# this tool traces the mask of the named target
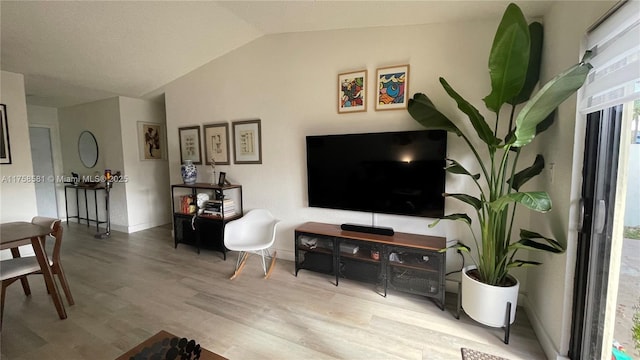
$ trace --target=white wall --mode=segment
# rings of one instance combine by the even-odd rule
[[[31,105],[27,105],[28,121],[30,127],[45,127],[50,130],[53,162],[54,168],[54,174],[56,178],[63,175],[63,166],[62,149],[60,141],[60,132],[58,118],[58,111],[56,108]],[[60,181],[55,181],[58,213],[60,218],[65,218],[64,190],[64,182]]]
[[[218,171],[225,171],[230,181],[243,185],[244,210],[261,207],[268,208],[283,221],[275,245],[280,256],[293,259],[293,229],[307,220],[334,223],[371,223],[371,213],[309,208],[307,204],[306,183],[305,136],[315,134],[396,131],[422,128],[405,110],[376,112],[373,105],[374,78],[377,67],[401,64],[411,64],[409,87],[410,93],[425,92],[447,113],[454,117],[462,117],[438,83],[438,76],[444,76],[459,91],[479,108],[484,108],[481,100],[489,91],[487,60],[490,47],[499,20],[456,24],[381,28],[284,34],[263,37],[184,76],[165,87],[171,183],[181,183],[177,127],[258,118],[262,121],[263,160],[262,165],[240,165],[218,166]],[[337,114],[337,73],[364,68],[369,71],[369,107],[366,113]],[[375,225],[394,227],[398,231],[467,239],[467,231],[447,222],[429,230],[430,219],[375,214]],[[464,159],[467,150],[454,136],[449,138],[449,156]],[[460,180],[448,179],[447,191],[460,191]],[[208,181],[209,170],[199,166],[199,181]],[[454,204],[447,203],[448,211],[455,211]]]
[[[128,218],[128,232],[134,232],[164,224],[171,223],[171,211],[168,160],[140,160],[138,132],[138,122],[155,123],[165,125],[166,120],[164,109],[164,104],[126,97],[119,97],[121,130],[124,163],[123,172],[127,176],[128,180],[125,184]]]
[[[576,232],[577,206],[581,184],[582,150],[574,150],[574,139],[576,135],[576,127],[584,126],[584,122],[576,122],[576,95],[559,106],[555,124],[535,144],[543,155],[547,164],[554,164],[553,176],[547,168],[538,181],[549,193],[553,201],[553,209],[549,215],[531,214],[531,226],[535,231],[552,236],[567,245],[567,251],[560,255],[535,252],[532,259],[542,262],[542,266],[528,271],[528,314],[548,358],[553,359],[564,356],[568,353],[571,321],[574,272],[576,257]],[[558,73],[579,61],[581,57],[581,44],[587,28],[591,25],[611,7],[613,3],[604,1],[582,2],[561,1],[554,4],[544,19],[545,32],[541,81],[546,82]],[[576,145],[583,142],[584,138],[577,138]]]
[[[4,71],[0,71],[0,103],[6,105],[8,129],[12,163],[0,165],[0,178],[4,179],[0,184],[0,223],[16,221],[30,221],[32,217],[37,215],[37,207],[34,183],[15,181],[16,176],[28,176],[33,174],[28,124],[23,75]],[[21,247],[21,254],[34,254],[31,246]],[[7,251],[3,251],[0,257],[5,258]]]
[[[37,215],[37,207],[35,193],[35,187],[33,183],[12,181],[12,176],[28,176],[33,174],[25,93],[23,75],[9,72],[1,71],[0,76],[0,103],[6,105],[8,129],[12,163],[0,165],[0,177],[10,177],[0,183],[1,191],[0,222],[19,221],[30,221],[33,216]]]
[[[123,141],[120,120],[119,97],[58,109],[58,115],[61,138],[63,162],[64,160],[63,174],[69,174],[73,171],[81,175],[98,176],[103,175],[105,169],[110,169],[114,172],[124,170],[123,151]],[[128,224],[127,202],[125,192],[125,186],[121,184],[114,184],[110,194],[111,225],[114,230],[127,232]],[[92,168],[86,168],[81,162],[78,153],[78,138],[83,130],[91,131],[96,138],[99,151],[97,164]],[[103,196],[104,191],[100,191],[98,197],[100,220],[105,220]],[[94,210],[90,200],[90,213]],[[88,197],[92,197],[93,193],[88,193]]]

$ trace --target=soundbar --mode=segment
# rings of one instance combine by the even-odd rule
[[[346,223],[341,225],[341,229],[345,231],[349,231],[366,233],[382,235],[391,236],[395,234],[393,228],[387,227],[378,227]]]

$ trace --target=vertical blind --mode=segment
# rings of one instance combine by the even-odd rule
[[[593,58],[589,61],[594,67],[589,74],[582,91],[582,96],[580,100],[579,109],[582,113],[589,113],[640,98],[640,1],[627,1],[594,29],[587,34],[587,48],[593,52]]]

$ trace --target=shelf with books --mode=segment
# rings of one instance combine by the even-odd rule
[[[242,185],[226,185],[222,186],[202,183],[194,184],[177,184],[171,185],[174,227],[174,245],[177,249],[178,244],[182,243],[195,246],[199,254],[201,248],[208,248],[222,252],[225,259],[227,250],[224,246],[224,228],[226,223],[239,218],[243,216],[242,196]]]

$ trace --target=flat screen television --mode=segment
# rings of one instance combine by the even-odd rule
[[[447,142],[446,132],[437,130],[306,136],[308,199],[310,207],[338,209],[436,218],[444,215],[445,165]]]

